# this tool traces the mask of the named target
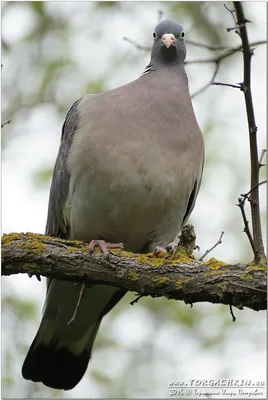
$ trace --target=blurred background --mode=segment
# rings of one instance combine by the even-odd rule
[[[2,121],[11,120],[2,130],[3,177],[2,182],[2,233],[27,232],[44,233],[51,175],[60,142],[61,129],[66,113],[74,102],[87,93],[93,93],[113,88],[137,78],[149,61],[149,52],[138,49],[122,38],[127,37],[143,46],[150,47],[152,43],[152,32],[159,19],[159,9],[163,14],[163,18],[176,20],[184,26],[187,39],[218,46],[234,47],[240,45],[240,38],[232,31],[227,33],[226,28],[234,26],[232,18],[222,2],[2,2]],[[246,379],[262,381],[266,380],[265,312],[234,310],[237,320],[233,323],[227,306],[196,303],[193,308],[183,303],[165,299],[142,298],[134,307],[129,304],[136,294],[130,292],[103,321],[86,375],[76,388],[68,392],[61,392],[24,380],[20,372],[25,355],[38,327],[45,293],[45,278],[40,282],[25,275],[2,278],[2,398],[14,398],[169,397],[168,384],[173,380],[206,379]],[[237,204],[238,195],[249,190],[250,174],[249,151],[246,114],[243,94],[239,90],[220,86],[211,86],[193,98],[194,109],[206,141],[206,160],[202,185],[195,209],[190,221],[195,227],[201,255],[217,241],[221,231],[225,232],[223,243],[214,250],[212,256],[227,262],[251,262],[252,255]],[[258,45],[252,60],[252,87],[258,136],[259,152],[265,147],[266,117],[266,45]],[[266,39],[266,2],[244,2],[250,43]],[[241,82],[243,78],[242,52],[238,53],[222,61],[216,80],[229,83]],[[186,65],[189,80],[190,92],[195,93],[212,78],[215,63],[190,64]],[[188,45],[187,61],[214,57],[220,52]],[[260,189],[263,229],[265,220],[265,189],[263,185]],[[248,205],[246,210],[250,219]]]

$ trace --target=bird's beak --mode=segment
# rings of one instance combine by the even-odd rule
[[[162,43],[168,48],[173,44],[175,44],[176,40],[175,36],[172,34],[163,34],[162,38],[160,39],[162,39]]]

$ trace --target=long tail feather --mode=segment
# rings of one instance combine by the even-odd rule
[[[83,376],[87,368],[95,338],[103,316],[113,308],[126,292],[113,286],[95,285],[85,289],[83,294],[73,322],[69,323],[74,313],[78,300],[81,287],[69,282],[65,282],[56,280],[52,280],[49,286],[42,320],[36,336],[28,352],[22,368],[22,374],[24,378],[37,382],[41,382],[47,386],[57,389],[69,390],[76,386]]]

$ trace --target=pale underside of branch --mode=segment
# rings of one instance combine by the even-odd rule
[[[113,250],[111,255],[110,262],[106,260],[101,253],[88,254],[88,245],[82,242],[65,240],[30,233],[24,234],[5,234],[2,239],[2,275],[9,275],[22,273],[78,282],[85,282],[89,285],[96,284],[108,284],[139,293],[141,296],[164,297],[171,299],[182,300],[189,305],[198,302],[218,303],[235,306],[240,309],[246,307],[256,310],[266,310],[266,265],[247,265],[241,264],[229,265],[214,259],[202,263],[195,260],[193,256],[189,256],[184,252],[179,252],[178,256],[166,258],[157,258],[150,255],[129,253],[121,250]]]

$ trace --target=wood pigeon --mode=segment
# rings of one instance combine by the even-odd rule
[[[164,20],[157,25],[153,33],[153,44],[150,62],[141,76],[132,82],[118,88],[94,95],[90,94],[75,102],[68,113],[62,129],[61,143],[52,178],[46,230],[46,235],[89,242],[90,252],[98,245],[106,255],[110,247],[121,246],[122,242],[133,252],[151,252],[157,247],[165,248],[174,239],[188,219],[194,207],[200,185],[204,160],[204,142],[192,107],[184,65],[186,54],[184,39],[185,34],[181,25],[169,20]],[[26,379],[42,383],[52,388],[68,390],[74,388],[82,378],[87,368],[95,338],[103,318],[119,301],[125,295],[126,290],[107,285],[92,285],[84,290],[74,323],[68,324],[76,307],[81,287],[71,282],[49,279],[42,321],[22,367],[22,375]]]

